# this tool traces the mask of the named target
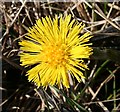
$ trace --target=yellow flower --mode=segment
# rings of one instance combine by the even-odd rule
[[[37,86],[38,87],[42,86],[45,87],[49,85],[53,85],[52,86],[56,84],[60,87],[62,85],[66,87],[67,88],[69,88],[69,74],[73,77],[75,77],[80,83],[81,78],[84,78],[83,73],[81,73],[87,69],[87,65],[85,65],[83,59],[86,58],[87,60],[92,53],[92,48],[89,47],[90,43],[88,43],[88,42],[91,37],[89,33],[88,32],[83,35],[80,38],[79,34],[83,28],[82,23],[79,23],[75,21],[75,19],[71,20],[71,15],[67,15],[64,19],[62,16],[58,19],[58,18],[57,14],[53,20],[52,21],[51,17],[47,17],[37,20],[35,25],[31,28],[29,28],[27,35],[26,34],[25,39],[18,43],[22,46],[21,47],[20,50],[24,51],[20,53],[20,61],[23,63],[20,65],[27,67],[33,65],[34,67],[28,71],[27,72],[28,80],[34,82]]]

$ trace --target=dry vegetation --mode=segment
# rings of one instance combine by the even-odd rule
[[[120,111],[120,58],[119,60],[120,52],[120,2],[103,2],[99,3],[87,2],[74,2],[74,0],[71,2],[27,2],[27,0],[22,1],[24,2],[7,2],[1,3],[0,8],[2,17],[1,21],[2,25],[2,36],[1,40],[2,45],[1,49],[2,53],[2,86],[3,84],[2,90],[3,100],[0,105],[2,108],[3,112],[49,112],[112,112],[110,111],[116,112]],[[86,27],[84,29],[83,33],[87,31],[91,32],[94,37],[90,40],[93,44],[94,54],[90,58],[90,60],[85,60],[90,69],[85,72],[86,80],[80,83],[73,79],[73,86],[69,89],[64,89],[60,90],[56,87],[48,87],[46,91],[42,87],[38,89],[32,83],[28,83],[27,79],[25,76],[26,69],[20,66],[19,57],[19,47],[18,43],[24,36],[27,31],[28,27],[30,27],[34,24],[36,19],[49,15],[53,18],[55,14],[72,14],[72,17],[81,22],[85,23]]]

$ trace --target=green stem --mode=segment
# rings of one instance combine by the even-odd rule
[[[95,80],[97,76],[98,76],[100,72],[106,65],[109,61],[110,60],[106,60],[98,69],[96,72],[93,80]]]

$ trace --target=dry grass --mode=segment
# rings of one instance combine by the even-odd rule
[[[0,8],[2,16],[2,39],[1,37],[2,45],[1,49],[2,53],[2,74],[3,85],[2,89],[3,95],[3,102],[0,104],[3,108],[3,112],[40,112],[44,111],[57,112],[96,112],[116,112],[120,111],[120,78],[120,58],[119,60],[120,52],[120,3],[118,2],[103,3],[77,2],[64,2],[60,3],[56,2],[39,2],[27,2],[27,0],[22,1],[24,2],[7,2],[1,3]],[[48,87],[46,91],[42,88],[37,89],[33,84],[27,82],[27,78],[25,76],[26,69],[20,66],[19,57],[18,55],[19,51],[19,47],[18,43],[24,36],[28,28],[34,24],[36,19],[49,15],[53,18],[55,14],[72,14],[72,17],[81,22],[85,23],[86,27],[82,33],[89,31],[94,37],[90,40],[93,44],[94,53],[89,60],[85,60],[91,70],[85,72],[86,79],[80,83],[73,79],[73,86],[69,89],[64,89],[60,90],[55,87]]]

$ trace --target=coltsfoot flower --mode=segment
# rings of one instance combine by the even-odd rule
[[[92,48],[88,46],[92,44],[88,42],[91,37],[89,33],[88,32],[81,36],[79,34],[84,27],[85,26],[81,24],[83,23],[78,23],[75,19],[71,20],[71,15],[68,15],[65,17],[60,16],[59,20],[57,14],[53,20],[52,21],[51,17],[47,17],[37,20],[35,25],[31,28],[29,28],[27,35],[26,34],[25,39],[18,43],[21,45],[20,50],[22,51],[20,54],[20,61],[23,63],[20,65],[27,67],[33,65],[34,65],[34,67],[27,71],[28,80],[34,82],[37,86],[38,87],[42,86],[45,87],[49,85],[55,85],[55,84],[59,86],[62,85],[68,88],[70,84],[68,72],[73,77],[75,77],[80,83],[81,78],[85,78],[82,72],[86,69],[88,69],[87,65],[85,64],[83,59],[88,59],[89,57],[92,53]]]

